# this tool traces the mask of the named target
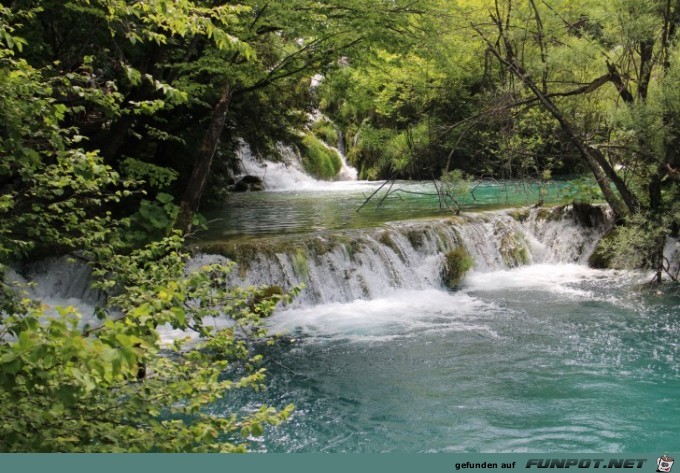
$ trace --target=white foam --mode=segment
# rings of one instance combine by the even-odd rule
[[[639,276],[634,272],[593,269],[583,265],[573,264],[535,264],[533,265],[491,272],[472,271],[466,277],[463,283],[464,290],[474,292],[509,290],[533,290],[556,294],[561,294],[578,297],[593,297],[592,292],[581,289],[575,286],[581,283],[596,281],[629,280]]]
[[[266,190],[273,191],[327,191],[331,189],[338,190],[355,189],[354,185],[347,187],[345,183],[353,183],[357,179],[358,171],[347,163],[346,157],[337,149],[333,148],[341,156],[342,166],[338,175],[338,180],[330,182],[316,179],[307,174],[301,165],[300,158],[292,148],[283,145],[278,148],[284,160],[279,162],[260,160],[254,157],[247,143],[242,143],[238,155],[245,175],[252,175],[261,178],[264,182]],[[375,187],[375,183],[364,181],[363,186]]]
[[[495,307],[465,293],[454,293],[433,289],[419,291],[407,290],[400,290],[387,297],[369,300],[358,300],[347,303],[331,303],[308,308],[294,309],[279,312],[270,319],[268,325],[271,332],[292,335],[301,334],[305,336],[324,339],[329,338],[357,341],[383,341],[398,338],[409,337],[417,333],[429,332],[468,331],[489,331],[483,321],[485,315]]]

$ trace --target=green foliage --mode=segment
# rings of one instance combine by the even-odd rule
[[[348,156],[349,160],[359,167],[359,179],[365,179],[374,180],[380,177],[384,167],[388,165],[382,152],[383,147],[385,142],[389,136],[393,136],[393,131],[385,129],[377,129],[369,125],[363,125],[358,131],[354,141],[354,145],[349,149]]]
[[[265,373],[256,350],[259,344],[272,342],[262,324],[277,304],[291,296],[268,289],[230,287],[226,279],[231,267],[216,265],[188,269],[188,255],[183,252],[183,239],[175,234],[165,236],[177,209],[170,194],[157,192],[155,201],[142,200],[138,213],[127,219],[114,218],[113,208],[127,206],[140,191],[138,182],[124,181],[94,150],[83,149],[86,142],[77,127],[68,125],[76,114],[54,96],[78,92],[83,76],[76,74],[54,78],[52,68],[39,69],[12,55],[6,35],[0,52],[0,233],[0,404],[0,452],[144,452],[245,451],[248,436],[261,434],[265,426],[281,423],[292,411],[290,405],[279,411],[263,406],[243,414],[213,415],[207,407],[233,389],[261,389]],[[49,307],[30,296],[31,281],[24,287],[7,279],[8,263],[42,253],[70,253],[92,265],[93,287],[102,293],[104,301],[93,314],[81,314],[72,307]],[[174,173],[129,160],[128,175],[154,182],[157,187],[167,186],[175,177]],[[194,337],[170,343],[160,335],[165,327],[181,330]],[[161,239],[141,246],[139,239],[129,237],[141,229],[146,241],[155,234]],[[0,11],[0,31],[14,33],[6,24],[7,10]],[[86,8],[86,3],[69,2],[69,8]],[[215,319],[225,320],[226,328],[212,326]]]
[[[565,201],[586,204],[591,204],[594,202],[601,202],[603,199],[601,191],[596,183],[592,178],[586,177],[580,177],[569,181],[569,187],[564,187],[561,192],[561,196]]]
[[[175,170],[168,168],[159,166],[132,158],[127,158],[121,164],[121,171],[123,175],[135,181],[148,183],[151,188],[162,190],[168,188],[177,179],[178,174]]]
[[[465,275],[474,266],[474,261],[465,248],[459,245],[444,255],[444,262],[442,268],[442,278],[446,286],[454,290],[460,283]]]
[[[659,242],[663,242],[668,232],[668,224],[657,224],[653,218],[648,215],[640,214],[629,215],[625,224],[617,227],[598,242],[594,255],[590,259],[591,265],[620,269],[657,269],[656,255],[655,251]]]
[[[124,234],[124,239],[132,243],[145,243],[159,239],[168,234],[174,223],[179,212],[179,208],[173,201],[172,195],[162,192],[157,194],[154,201],[142,199],[138,211],[129,217],[130,225]]]
[[[312,133],[317,137],[322,140],[330,146],[337,147],[339,142],[339,137],[334,125],[329,121],[325,119],[320,120],[316,121],[312,124],[311,129]]]
[[[229,267],[214,265],[186,272],[187,255],[182,252],[182,239],[173,236],[126,255],[110,255],[104,248],[97,251],[104,254],[95,271],[95,287],[112,293],[109,300],[97,313],[98,320],[83,325],[80,314],[72,307],[54,308],[55,314],[27,300],[21,303],[22,310],[4,315],[0,327],[0,400],[4,407],[0,416],[0,451],[160,452],[243,451],[248,447],[245,437],[262,434],[263,426],[281,423],[292,412],[290,405],[280,412],[264,407],[243,416],[222,416],[211,414],[206,408],[229,391],[237,389],[259,389],[264,379],[260,356],[254,355],[254,344],[269,340],[263,325],[263,318],[270,314],[278,302],[288,296],[267,290],[230,288],[225,280]],[[201,340],[190,344],[180,339],[169,345],[161,339],[158,329],[163,325],[199,335]],[[231,323],[224,329],[217,329],[209,323],[217,316]]]
[[[460,208],[459,201],[468,196],[471,190],[472,177],[467,175],[462,171],[457,169],[442,174],[440,178],[440,183],[438,189],[440,203],[445,205],[456,213],[460,213]]]
[[[452,197],[459,198],[467,195],[471,191],[472,177],[466,174],[461,170],[457,169],[442,174],[440,180],[441,180],[442,192]]]
[[[98,210],[103,206],[112,204],[129,195],[130,182],[121,182],[117,173],[102,163],[96,153],[86,151],[79,147],[82,137],[76,129],[60,127],[66,116],[66,107],[51,97],[52,88],[41,72],[23,61],[7,58],[0,63],[0,120],[4,125],[0,140],[0,153],[3,157],[0,167],[0,181],[3,185],[0,197],[0,261],[26,254],[33,249],[58,246],[67,249],[80,248],[85,240],[92,238],[104,239],[111,230],[106,227],[111,221],[110,213]],[[112,189],[115,183],[120,184],[116,190]]]
[[[243,141],[249,143],[254,153],[269,157],[280,143],[296,144],[297,131],[304,128],[315,101],[308,80],[317,73],[327,73],[337,68],[339,57],[360,53],[366,44],[397,45],[411,28],[410,19],[417,11],[409,0],[381,0],[369,3],[354,0],[267,2],[248,0],[217,4],[203,0],[131,2],[120,0],[39,0],[35,2],[15,2],[7,10],[0,40],[34,67],[44,71],[53,79],[53,95],[83,135],[83,148],[88,151],[100,150],[108,163],[117,170],[147,180],[159,174],[154,170],[141,168],[140,162],[173,169],[180,177],[173,188],[161,189],[179,197],[191,176],[192,161],[187,156],[196,156],[214,107],[225,89],[230,90],[225,129],[212,168],[211,187],[222,188],[237,164],[234,149]],[[328,144],[338,144],[330,129],[319,130]]]
[[[26,19],[30,20],[33,16],[31,12],[26,12],[22,15],[14,15],[11,10],[11,9],[4,6],[0,6],[0,41],[2,45],[3,57],[6,55],[11,55],[14,50],[21,52],[27,43],[25,39],[15,34],[16,29],[22,25],[18,22],[13,26],[11,23],[16,20]]]
[[[302,138],[302,163],[305,170],[311,175],[317,178],[327,180],[331,180],[335,178],[342,167],[342,162],[340,157],[336,151],[329,148],[322,142],[312,134],[308,133]]]

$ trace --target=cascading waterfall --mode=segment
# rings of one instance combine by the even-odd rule
[[[552,209],[512,210],[488,212],[435,220],[395,222],[379,228],[321,233],[306,237],[293,237],[251,242],[209,243],[203,244],[201,260],[211,261],[214,257],[206,254],[221,253],[239,262],[239,267],[233,276],[233,283],[243,285],[280,285],[286,287],[305,286],[293,305],[302,306],[384,297],[397,289],[419,290],[442,287],[442,273],[445,255],[461,245],[474,260],[474,271],[485,272],[538,263],[584,263],[608,225],[608,218],[604,209],[600,209],[597,221],[583,225],[572,206]]]
[[[242,141],[237,153],[243,172],[238,177],[249,175],[258,177],[264,181],[266,189],[271,191],[306,190],[324,190],[328,188],[330,182],[314,179],[305,172],[300,161],[300,156],[292,147],[281,144],[278,147],[278,151],[281,156],[282,160],[277,162],[257,159],[253,154],[248,144]],[[332,148],[337,152],[343,163],[337,177],[337,181],[356,181],[359,172],[347,162],[346,157],[340,149]]]
[[[233,259],[238,263],[229,282],[234,285],[279,286],[288,289],[297,286],[304,287],[291,306],[300,307],[374,299],[391,295],[397,290],[419,290],[444,288],[443,270],[447,253],[462,246],[474,261],[472,272],[482,278],[495,271],[540,264],[576,264],[585,266],[599,239],[611,225],[610,216],[604,207],[595,207],[595,213],[585,217],[571,206],[548,209],[518,209],[465,214],[461,216],[431,220],[394,222],[375,228],[340,231],[330,231],[257,240],[204,242],[193,248],[192,267]],[[36,283],[32,296],[51,305],[76,305],[86,314],[92,313],[92,306],[99,301],[99,295],[89,288],[90,270],[86,264],[63,258],[50,258],[11,272],[10,278],[17,281],[30,280]],[[666,246],[666,256],[673,272],[680,268],[680,243],[670,238]]]
[[[243,175],[250,175],[258,177],[264,181],[265,185],[268,190],[286,190],[298,188],[313,189],[319,186],[321,183],[304,172],[298,156],[292,148],[284,146],[279,146],[279,151],[283,159],[281,162],[274,162],[256,159],[247,143],[243,142],[239,148],[237,155],[241,163],[243,171]]]
[[[584,263],[608,225],[608,217],[604,208],[600,208],[598,221],[583,225],[572,206],[549,209],[523,209],[473,213],[455,217],[432,220],[415,220],[389,223],[377,228],[321,232],[305,236],[286,236],[272,239],[248,241],[204,242],[198,248],[191,264],[195,266],[226,260],[225,256],[237,260],[238,266],[232,274],[232,285],[277,285],[287,288],[304,285],[304,289],[292,304],[297,307],[387,296],[398,289],[422,290],[442,287],[442,270],[446,253],[462,245],[474,260],[474,271],[484,273],[496,270],[541,263]],[[32,264],[13,272],[11,277],[16,280],[31,280],[37,283],[33,296],[52,305],[75,305],[85,308],[95,303],[100,296],[89,288],[90,271],[87,265],[64,258],[53,258]],[[669,254],[677,250],[677,244],[668,243]]]

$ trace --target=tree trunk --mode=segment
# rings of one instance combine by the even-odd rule
[[[194,214],[198,211],[201,199],[209,176],[212,163],[224,126],[231,98],[231,86],[226,83],[221,97],[212,110],[211,118],[195,159],[192,173],[182,198],[179,214],[175,222],[174,228],[180,230],[184,235],[190,231]]]
[[[524,73],[518,66],[514,65],[511,69],[524,83],[558,122],[589,167],[593,173],[602,192],[607,202],[612,208],[617,217],[623,217],[629,212],[639,212],[639,203],[637,199],[599,150],[585,143],[583,139],[579,136],[564,115],[549,97],[541,91],[531,78]],[[611,188],[613,182],[622,199],[617,196]]]
[[[617,217],[623,217],[629,212],[639,211],[639,204],[636,198],[599,150],[588,145],[576,132],[564,115],[550,98],[540,90],[536,83],[528,76],[520,66],[515,63],[503,59],[498,51],[492,51],[497,58],[508,65],[511,72],[519,78],[533,93],[546,109],[558,122],[569,138],[572,143],[578,150],[581,157],[586,163],[595,177],[598,184],[605,198]],[[613,182],[623,201],[618,197],[611,187]]]
[[[110,165],[114,165],[119,151],[124,144],[130,130],[134,123],[134,118],[130,115],[124,115],[117,119],[107,132],[95,137],[93,141],[100,151],[100,153],[106,163]]]

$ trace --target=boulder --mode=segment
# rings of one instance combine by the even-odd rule
[[[251,175],[246,175],[233,185],[232,191],[236,192],[262,191],[265,190],[265,185],[263,180],[259,177]]]

